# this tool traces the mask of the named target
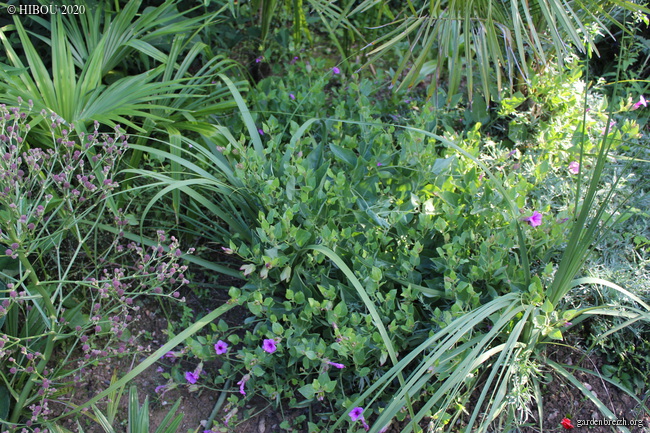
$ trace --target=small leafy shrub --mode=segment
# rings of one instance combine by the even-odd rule
[[[188,342],[192,354],[202,362],[220,357],[214,344],[232,344],[218,377],[196,377],[201,365],[186,380],[193,384],[223,383],[226,377],[240,386],[239,394],[230,397],[232,405],[255,389],[273,402],[285,401],[296,407],[315,405],[322,421],[338,419],[366,423],[361,405],[365,405],[367,418],[379,414],[372,427],[376,432],[393,417],[419,420],[434,413],[438,426],[452,427],[470,400],[473,387],[485,384],[480,401],[498,408],[501,400],[485,398],[495,377],[515,408],[524,408],[534,392],[527,384],[535,382],[539,371],[538,343],[562,339],[565,325],[579,313],[559,306],[590,249],[591,241],[576,242],[576,236],[583,236],[589,211],[566,206],[576,200],[575,185],[589,181],[589,202],[595,209],[608,199],[594,198],[605,158],[592,156],[607,120],[606,104],[596,97],[583,129],[584,113],[556,100],[539,99],[549,113],[542,134],[561,124],[563,130],[531,147],[518,136],[515,145],[502,146],[482,134],[480,123],[467,128],[467,133],[438,136],[414,128],[375,124],[367,120],[378,114],[371,109],[359,120],[311,119],[302,124],[268,120],[261,126],[240,100],[241,124],[249,134],[236,138],[228,131],[218,146],[205,148],[187,139],[178,150],[192,160],[179,161],[187,171],[182,186],[166,180],[164,193],[181,190],[220,218],[231,232],[201,224],[227,254],[236,254],[245,262],[241,268],[248,284],[230,291],[231,297],[245,304],[254,317],[245,322],[253,327],[241,337],[222,325],[203,338]],[[579,107],[584,101],[583,86],[577,84],[562,89]],[[608,130],[606,143],[621,144],[621,128]],[[526,412],[510,410],[506,421],[525,422]],[[491,415],[476,422],[482,403],[474,407],[471,422],[491,423]],[[412,411],[414,400],[423,406],[417,417]],[[460,399],[455,410],[450,406],[452,395]],[[587,175],[593,168],[599,174],[592,182]],[[342,107],[354,114],[353,103]],[[241,212],[233,211],[232,205],[243,205]]]
[[[100,229],[107,223],[115,224],[118,234],[128,223],[122,212],[112,213],[110,203],[119,184],[116,180],[117,166],[127,147],[126,138],[117,128],[115,134],[92,133],[75,138],[57,115],[44,112],[35,115],[20,101],[19,107],[0,106],[0,240],[4,254],[0,258],[0,423],[3,431],[30,432],[51,416],[57,398],[66,393],[83,374],[85,366],[137,349],[128,327],[138,318],[134,299],[144,293],[174,298],[179,296],[176,287],[187,282],[184,276],[185,267],[178,263],[183,253],[174,237],[170,242],[162,232],[158,232],[158,243],[147,249],[119,235],[113,235]],[[52,147],[47,150],[29,146],[29,119],[38,115],[50,124]]]
[[[370,77],[357,73],[348,76],[327,59],[300,54],[292,57],[287,64],[277,67],[282,76],[271,76],[259,82],[254,90],[247,95],[254,118],[262,131],[277,130],[276,125],[281,125],[287,141],[291,138],[290,129],[292,123],[298,125],[311,118],[332,118],[372,122],[379,122],[405,124],[412,118],[413,98],[420,96],[414,91],[407,97],[402,93],[398,94],[390,91],[390,82],[386,72],[380,70],[376,76]],[[238,130],[245,125],[240,117],[235,117],[224,122],[233,130]],[[343,124],[343,128],[354,128],[351,124]]]

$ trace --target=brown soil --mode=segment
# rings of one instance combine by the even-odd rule
[[[153,365],[130,383],[137,387],[141,404],[148,394],[150,401],[150,431],[154,431],[178,398],[182,399],[178,413],[183,414],[183,420],[179,432],[204,432],[205,421],[210,417],[221,391],[204,390],[200,392],[192,392],[186,384],[166,393],[160,398],[153,390],[166,382]],[[550,374],[550,379],[543,387],[543,431],[552,432],[566,431],[559,422],[566,417],[570,418],[575,432],[606,433],[622,431],[608,426],[588,426],[578,427],[578,423],[604,419],[596,406],[566,380],[556,374]],[[284,431],[279,425],[284,421],[291,421],[301,415],[307,415],[308,411],[299,409],[286,411],[276,410],[262,398],[256,398],[244,408],[232,408],[226,402],[217,410],[213,432],[270,433]],[[647,412],[650,392],[638,397],[640,403],[619,389],[596,377],[578,372],[575,376],[592,391],[616,416],[618,420],[626,420],[631,433],[650,433],[650,416]],[[91,368],[70,397],[73,403],[84,402],[106,388],[116,368],[122,376],[139,362],[131,357],[118,360]],[[151,333],[153,347],[163,343],[166,319],[145,308],[143,316],[148,319],[142,323],[144,329]],[[582,355],[578,351],[563,347],[549,350],[548,357],[557,362],[569,365],[577,365]],[[114,427],[117,433],[125,433],[127,428],[128,388],[124,394]],[[537,408],[533,404],[528,422],[518,430],[522,433],[540,433]],[[599,359],[587,357],[580,362],[581,367],[597,371],[603,363]],[[85,417],[82,423],[85,433],[103,433],[102,427]],[[247,315],[245,310],[232,310],[227,318],[228,322],[242,321]],[[399,433],[407,422],[393,422],[386,433]],[[309,433],[304,421],[288,431]],[[64,426],[73,431],[77,431],[69,420]],[[425,432],[430,432],[426,420],[422,425]],[[640,422],[641,426],[630,426],[630,422]],[[231,386],[230,392],[236,392],[236,386]],[[139,359],[144,359],[147,353],[142,353]],[[99,408],[105,409],[105,405],[100,403]],[[224,422],[230,414],[228,425]],[[206,365],[207,369],[215,367]]]
[[[206,430],[205,422],[211,415],[223,390],[191,390],[188,384],[182,384],[160,396],[155,391],[156,387],[167,383],[158,370],[159,365],[154,365],[146,370],[129,384],[137,387],[140,403],[148,396],[150,404],[150,432],[154,431],[177,400],[182,399],[178,413],[183,414],[183,420],[178,433],[193,432],[201,433]],[[107,388],[115,370],[120,378],[166,341],[167,319],[161,314],[157,303],[151,302],[142,305],[139,329],[146,332],[147,339],[141,338],[140,344],[146,346],[146,350],[134,356],[109,360],[89,369],[72,393],[65,398],[76,405],[85,402]],[[307,429],[307,422],[293,422],[298,416],[309,419],[309,409],[274,409],[272,405],[262,398],[255,398],[244,408],[231,407],[226,400],[216,410],[212,432],[257,433],[272,433],[286,431],[297,433],[313,433]],[[578,427],[578,421],[603,420],[602,416],[593,403],[567,381],[546,368],[546,382],[543,387],[543,431],[558,432],[566,430],[559,424],[564,417],[571,418],[576,432],[602,433],[619,431],[611,427],[599,426]],[[641,422],[643,426],[628,426],[630,433],[650,433],[650,416],[647,411],[650,400],[650,390],[646,390],[644,395],[637,396],[638,401],[605,381],[579,372],[575,376],[586,386],[621,420]],[[567,365],[578,365],[586,369],[598,371],[603,363],[602,359],[585,357],[581,362],[582,354],[568,347],[553,346],[547,353],[548,359]],[[190,289],[181,294],[187,298],[187,303],[195,313],[209,311],[219,306],[228,299],[227,290],[215,290],[209,305],[195,296]],[[115,419],[114,428],[117,433],[127,433],[128,386],[122,397],[120,408]],[[236,307],[222,317],[229,325],[240,326],[250,314],[245,308]],[[537,407],[533,406],[527,423],[517,430],[523,433],[540,433]],[[103,433],[103,429],[88,417],[82,417],[80,421],[85,433]],[[394,421],[385,433],[399,433],[407,423]],[[204,370],[215,373],[219,366],[215,363],[206,363]],[[78,431],[70,419],[61,424],[73,432]],[[426,419],[422,425],[423,431],[433,433]],[[232,383],[227,393],[237,393],[237,386]],[[279,425],[286,421],[292,426],[287,430]],[[105,412],[105,401],[97,405]],[[374,417],[367,420],[371,426]]]
[[[154,432],[177,400],[182,401],[176,414],[183,414],[183,419],[178,432],[202,432],[206,430],[205,425],[220,397],[221,390],[209,390],[191,391],[189,385],[181,385],[160,395],[155,392],[156,387],[167,382],[158,369],[161,365],[153,365],[140,374],[125,388],[113,426],[116,433],[126,433],[128,420],[128,395],[130,386],[136,386],[141,406],[148,395],[149,400],[150,432]],[[150,304],[150,308],[143,308],[140,328],[150,336],[152,340],[140,342],[147,345],[147,349],[139,354],[119,359],[109,359],[93,367],[86,368],[86,373],[71,392],[63,400],[75,405],[82,404],[107,388],[115,371],[122,377],[166,341],[167,320],[152,309]],[[285,420],[289,421],[304,413],[304,409],[285,412],[272,410],[270,404],[261,398],[254,398],[252,402],[243,408],[231,408],[227,401],[220,405],[215,417],[213,431],[218,432],[259,433],[278,431],[281,422]],[[236,308],[229,311],[223,318],[230,324],[241,324],[249,314],[242,308]],[[79,418],[84,433],[104,433],[103,428],[89,416]],[[73,432],[77,432],[76,420],[65,419],[59,424]],[[51,405],[55,416],[59,415],[64,407],[61,403]],[[97,406],[105,414],[108,400],[104,399]],[[207,371],[216,370],[217,366],[206,364],[203,369]],[[237,393],[237,387],[232,385],[227,393]]]
[[[151,431],[155,430],[175,402],[180,398],[181,402],[178,413],[185,414],[179,432],[193,431],[200,425],[200,421],[208,418],[218,397],[218,392],[205,390],[201,393],[191,392],[183,385],[160,396],[155,392],[155,388],[167,382],[157,370],[158,366],[154,364],[139,375],[125,388],[113,427],[117,433],[126,432],[128,416],[127,408],[128,404],[129,387],[133,385],[137,388],[140,404],[144,403],[145,396],[149,396],[150,418]],[[85,374],[70,395],[66,396],[66,400],[76,405],[87,401],[108,387],[114,371],[118,371],[118,378],[126,374],[166,341],[167,320],[148,308],[142,308],[141,330],[149,332],[152,340],[140,342],[147,347],[141,353],[118,359],[109,359],[93,367],[86,368]],[[104,433],[103,428],[87,416],[81,424],[86,433]],[[72,431],[77,431],[73,426],[72,420],[68,420],[62,425]],[[106,406],[105,401],[97,406],[105,413]]]
[[[564,427],[560,424],[563,418],[569,418],[575,428],[570,430],[577,432],[604,433],[623,431],[611,426],[599,425],[604,423],[604,417],[595,404],[589,399],[577,388],[557,373],[552,373],[550,381],[543,386],[543,423],[544,431],[565,431]],[[644,395],[640,395],[635,399],[617,387],[607,382],[601,377],[577,371],[569,371],[589,390],[616,416],[617,422],[627,423],[627,427],[631,433],[650,433],[650,390],[646,390]],[[585,356],[580,352],[571,348],[559,346],[549,351],[548,358],[558,363],[586,369],[592,371],[599,372],[603,364],[602,358],[590,356]],[[531,420],[537,427],[528,427],[520,430],[524,433],[540,432],[538,409],[532,407],[533,416]]]

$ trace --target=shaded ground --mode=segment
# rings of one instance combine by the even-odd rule
[[[154,365],[146,370],[128,385],[137,386],[141,405],[147,395],[150,402],[150,431],[154,432],[175,402],[181,398],[181,404],[178,412],[184,415],[178,432],[204,432],[206,422],[214,411],[215,426],[212,431],[243,433],[271,433],[289,431],[296,433],[312,433],[306,426],[310,415],[308,409],[274,409],[264,398],[255,398],[244,408],[231,407],[226,398],[219,399],[222,393],[221,389],[192,391],[186,383],[161,395],[156,393],[155,388],[168,382],[159,370],[160,365]],[[108,387],[114,370],[120,378],[167,341],[167,319],[161,312],[157,302],[145,302],[142,307],[138,330],[143,332],[140,343],[148,349],[141,353],[120,359],[112,359],[89,369],[68,398],[71,403],[78,404],[85,402]],[[564,417],[571,418],[575,432],[606,433],[619,431],[611,427],[601,426],[578,427],[578,423],[604,419],[595,405],[565,379],[553,374],[547,368],[545,384],[542,393],[544,397],[543,412],[543,431],[558,432],[566,430],[559,424]],[[575,376],[588,388],[616,415],[617,419],[627,421],[630,433],[650,433],[650,416],[642,412],[650,401],[650,390],[634,399],[602,379],[579,372]],[[548,359],[561,363],[598,371],[605,362],[597,357],[586,357],[581,360],[582,354],[568,347],[552,346],[547,353]],[[195,313],[205,313],[224,303],[228,298],[227,290],[210,290],[209,305],[203,296],[196,296],[193,290],[187,289],[181,294],[187,298],[187,304]],[[113,427],[117,433],[127,433],[128,386],[125,390]],[[222,317],[230,326],[241,326],[250,314],[245,308],[235,307]],[[529,421],[518,430],[523,433],[540,433],[537,407],[532,407]],[[81,422],[86,433],[103,433],[103,428],[86,416]],[[399,433],[407,422],[393,422],[385,433]],[[205,287],[210,285],[210,278],[200,274],[194,276],[193,281]],[[203,365],[206,372],[215,374],[220,366],[215,362]],[[225,396],[238,392],[237,386],[232,383]],[[426,419],[421,425],[425,432],[433,432]],[[62,424],[72,431],[78,431],[72,422]],[[643,426],[630,426],[631,421],[638,422]],[[347,422],[340,431],[349,431]],[[238,281],[234,280],[223,283],[235,285]],[[103,402],[99,408],[105,410],[106,406]],[[372,425],[373,417],[367,421]],[[188,364],[187,369],[193,368]]]
[[[560,423],[564,417],[570,418],[575,432],[606,433],[621,431],[616,429],[611,426],[599,425],[604,423],[604,417],[593,402],[567,380],[557,374],[552,374],[542,390],[543,398],[543,421],[544,431],[565,431]],[[645,395],[637,396],[638,401],[604,379],[596,376],[578,371],[573,373],[578,380],[600,400],[615,416],[618,422],[627,423],[628,428],[631,433],[645,433],[650,432],[650,417],[643,409],[648,409],[650,401],[650,390],[646,390]],[[595,371],[600,371],[604,361],[597,357],[584,357],[579,351],[564,347],[549,350],[548,356],[551,360],[568,365]],[[522,432],[540,432],[539,427],[522,429]],[[536,408],[533,408],[534,420],[538,426],[539,413]],[[579,427],[580,422],[584,425]]]

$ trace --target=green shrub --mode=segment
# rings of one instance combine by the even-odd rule
[[[231,297],[245,304],[254,317],[245,322],[251,327],[242,337],[222,324],[204,338],[188,341],[192,354],[202,361],[217,358],[211,346],[221,339],[234,344],[218,376],[203,378],[206,384],[222,384],[227,377],[239,382],[241,392],[256,390],[276,404],[283,400],[294,406],[318,405],[322,419],[334,419],[334,414],[347,412],[364,401],[384,422],[394,416],[404,419],[406,405],[413,420],[435,413],[441,426],[459,416],[440,395],[455,395],[466,405],[472,393],[460,395],[487,378],[518,397],[518,408],[528,402],[534,391],[522,384],[535,382],[540,361],[535,358],[540,343],[561,339],[566,323],[579,312],[557,306],[574,281],[592,241],[566,242],[570,236],[596,237],[599,224],[586,225],[589,212],[574,208],[577,183],[589,185],[589,203],[595,210],[612,197],[595,198],[604,161],[592,155],[607,120],[604,103],[594,104],[584,123],[584,112],[573,106],[583,104],[586,97],[575,73],[567,81],[541,80],[538,103],[548,114],[539,127],[541,134],[556,134],[531,146],[519,137],[504,146],[483,135],[478,122],[463,134],[447,133],[446,138],[413,128],[376,123],[372,120],[394,113],[394,104],[377,100],[368,81],[354,77],[338,90],[331,89],[325,105],[321,94],[297,89],[310,108],[342,115],[337,119],[311,119],[301,124],[295,121],[299,106],[289,113],[280,112],[295,103],[286,87],[255,95],[259,106],[278,108],[263,122],[237,97],[242,120],[232,122],[234,131],[248,131],[236,137],[223,127],[224,140],[207,148],[185,138],[181,147],[184,184],[175,184],[164,174],[150,173],[164,188],[153,201],[176,189],[190,196],[189,209],[203,207],[225,223],[213,230],[208,223],[193,222],[223,246],[223,252],[240,256],[247,285],[230,290]],[[535,117],[534,111],[518,114],[516,101],[507,100],[501,116]],[[409,120],[418,125],[431,125],[433,110],[426,108]],[[621,146],[621,131],[616,127],[603,143]],[[414,396],[422,396],[423,410],[415,416],[412,410]],[[561,82],[565,102],[553,98],[553,87]],[[510,411],[508,421],[525,419],[525,412]],[[271,339],[278,350],[264,351],[264,344]],[[453,116],[436,125],[445,131]],[[595,167],[599,176],[591,182],[588,176]],[[429,381],[429,372],[435,372],[438,381]],[[561,252],[573,247],[574,255]],[[232,405],[241,397],[230,397]]]

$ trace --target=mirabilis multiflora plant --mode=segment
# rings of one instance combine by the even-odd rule
[[[128,222],[122,211],[111,211],[113,193],[120,184],[115,180],[117,166],[127,147],[127,139],[117,127],[113,134],[100,133],[96,128],[92,133],[72,138],[73,125],[68,125],[56,114],[43,112],[39,115],[50,122],[53,144],[51,149],[29,148],[28,139],[31,103],[25,105],[20,99],[17,107],[0,106],[0,241],[4,255],[0,260],[0,431],[43,432],[41,423],[51,415],[58,397],[76,381],[80,380],[88,365],[138,348],[127,327],[139,318],[134,299],[145,292],[161,296],[179,297],[178,286],[187,283],[184,273],[187,267],[177,264],[183,254],[177,240],[158,231],[158,243],[146,248],[126,239],[120,231]],[[110,218],[117,227],[116,236],[98,230]],[[64,353],[63,359],[53,357],[55,353]]]
[[[491,171],[487,165],[449,139],[421,130],[410,128],[443,144],[476,163],[506,200],[513,223],[517,225],[519,245],[517,256],[526,273],[526,287],[503,294],[453,320],[400,359],[393,358],[393,367],[349,404],[352,421],[364,408],[376,406],[376,401],[390,384],[399,379],[401,387],[379,411],[379,415],[368,429],[371,433],[383,432],[406,408],[413,410],[410,399],[425,396],[422,403],[403,432],[419,431],[418,423],[426,417],[430,419],[430,428],[437,431],[506,431],[527,421],[530,414],[529,405],[534,398],[541,416],[542,400],[540,373],[542,366],[549,368],[579,390],[596,405],[604,417],[613,420],[617,417],[594,393],[573,375],[576,370],[602,377],[597,373],[555,362],[544,355],[544,348],[563,339],[565,328],[598,314],[622,318],[623,323],[609,332],[615,332],[638,321],[650,321],[650,306],[637,296],[614,283],[599,278],[579,277],[584,265],[592,251],[616,223],[630,216],[627,207],[647,182],[639,182],[632,193],[623,193],[619,187],[624,181],[620,175],[607,187],[603,186],[609,158],[620,143],[622,134],[615,129],[616,122],[611,121],[614,102],[610,102],[610,113],[593,149],[586,125],[589,110],[586,104],[574,138],[578,144],[579,160],[569,164],[568,171],[577,177],[572,225],[558,262],[548,261],[543,273],[535,276],[530,270],[527,242],[520,223],[536,227],[542,225],[542,215],[537,211],[524,218],[519,217],[520,209],[500,178]],[[631,302],[625,306],[598,305],[577,309],[568,309],[562,302],[572,289],[585,285],[596,285],[617,291]],[[385,332],[374,305],[363,300],[373,317],[373,322],[384,336]],[[340,267],[359,292],[364,291],[358,280],[342,262]],[[630,391],[613,381],[608,382],[617,386],[643,407],[643,403]],[[328,431],[333,432],[348,419],[343,414]],[[638,104],[623,106],[622,113],[640,108]],[[386,336],[383,343],[392,351],[393,342]],[[570,419],[564,418],[562,426],[570,425]],[[402,379],[402,372],[411,372],[407,378]]]

